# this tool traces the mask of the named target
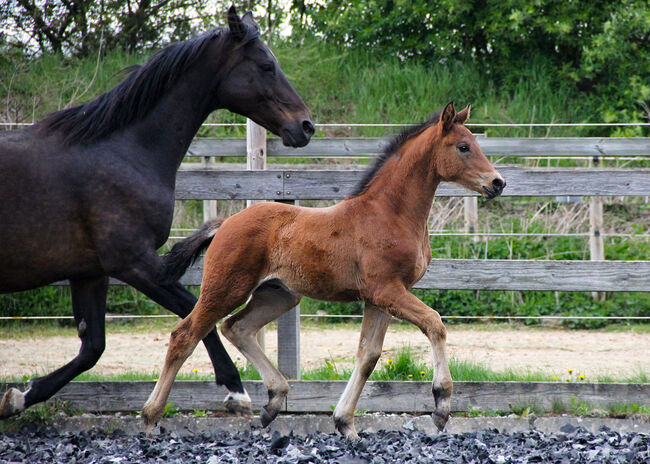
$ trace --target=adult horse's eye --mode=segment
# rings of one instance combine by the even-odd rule
[[[261,70],[264,72],[273,72],[275,68],[273,63],[271,62],[265,62],[260,65]]]
[[[460,145],[459,147],[458,145],[458,150],[461,152],[465,153],[469,151],[470,149],[468,145]]]

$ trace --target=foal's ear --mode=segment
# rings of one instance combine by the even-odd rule
[[[443,110],[440,117],[440,124],[442,125],[442,129],[443,133],[448,132],[452,129],[454,122],[455,122],[456,112],[453,101],[447,104]]]
[[[229,28],[231,33],[235,39],[240,40],[245,36],[247,27],[242,20],[238,15],[236,9],[234,5],[229,8],[227,16]]]
[[[456,114],[455,121],[457,123],[463,124],[469,119],[471,106],[469,103],[468,106]]]

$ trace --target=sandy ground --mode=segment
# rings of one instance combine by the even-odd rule
[[[601,376],[623,377],[650,371],[650,333],[578,331],[520,328],[473,329],[451,326],[448,330],[448,353],[454,358],[482,363],[496,370],[513,369],[520,370],[543,371],[563,379],[567,378],[569,369],[573,370],[573,376],[584,374],[587,380]],[[74,357],[79,348],[79,340],[72,334],[68,336],[55,336],[34,340],[25,338],[15,339],[0,339],[0,377],[41,374],[55,369]],[[170,332],[163,330],[134,333],[112,333],[109,324],[106,351],[92,372],[109,374],[129,371],[155,373],[161,371]],[[348,367],[352,365],[359,335],[357,329],[322,329],[310,327],[301,331],[301,359],[303,368],[322,367],[325,360],[333,361],[337,367]],[[413,352],[429,358],[430,349],[424,336],[416,329],[397,326],[389,328],[384,346],[383,362],[393,356],[399,347],[410,345]],[[200,345],[182,368],[188,374],[195,369],[202,375],[211,375],[212,368],[204,348]],[[277,358],[277,334],[272,328],[266,333],[267,353],[274,362]],[[244,358],[226,341],[227,349],[240,366],[244,362]]]

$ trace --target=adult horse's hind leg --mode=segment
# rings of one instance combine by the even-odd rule
[[[108,283],[108,277],[99,277],[94,279],[78,280],[71,280],[70,284],[74,316],[81,342],[81,347],[79,353],[72,361],[46,376],[31,380],[29,389],[23,393],[16,389],[9,390],[5,395],[0,406],[0,418],[4,418],[20,412],[31,405],[47,400],[79,374],[92,368],[103,353],[105,345],[105,320],[106,298]]]
[[[435,409],[433,413],[433,421],[439,430],[443,430],[450,416],[451,397],[453,386],[446,351],[446,329],[439,314],[421,301],[400,284],[387,285],[373,296],[372,302],[390,314],[400,319],[409,321],[418,327],[427,337],[431,343],[434,366],[434,376],[432,390],[435,402]]]
[[[256,289],[246,307],[224,321],[221,326],[222,332],[254,366],[261,375],[268,390],[269,402],[260,410],[260,417],[263,427],[273,421],[282,407],[289,390],[289,385],[286,379],[268,359],[257,342],[256,334],[260,329],[292,308],[300,301],[301,297],[293,293],[278,280],[274,279],[262,284]]]
[[[224,347],[214,326],[203,340],[206,349],[213,365],[217,385],[223,385],[230,391],[224,400],[224,405],[231,413],[251,418],[253,417],[250,398],[243,386],[237,369]],[[170,285],[163,285],[155,281],[154,271],[150,270],[156,266],[157,256],[150,265],[135,268],[116,276],[143,293],[156,302],[182,318],[187,317],[194,307],[197,301],[196,297],[178,282]]]
[[[354,426],[354,411],[363,388],[369,376],[372,372],[381,354],[385,334],[391,319],[390,315],[370,304],[365,304],[360,337],[354,370],[338,403],[334,412],[334,419],[337,430],[344,436],[349,439],[355,440],[359,438]]]

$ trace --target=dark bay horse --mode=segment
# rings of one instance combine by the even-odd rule
[[[385,333],[392,316],[414,323],[428,338],[432,346],[434,363],[433,395],[435,400],[434,421],[441,430],[449,418],[452,384],[445,347],[446,330],[438,313],[423,303],[409,291],[424,274],[431,259],[427,222],[436,189],[441,181],[456,182],[489,198],[500,195],[506,182],[485,157],[476,139],[464,125],[469,115],[469,106],[457,114],[451,102],[425,124],[407,130],[396,138],[350,196],[340,203],[326,208],[305,208],[276,203],[256,204],[229,218],[208,223],[193,236],[177,244],[164,258],[170,279],[176,280],[202,248],[209,247],[205,256],[201,295],[192,313],[176,326],[172,333],[162,373],[142,412],[148,432],[160,420],[176,373],[198,343],[219,320],[250,299],[245,307],[222,323],[222,332],[259,371],[268,389],[269,401],[261,411],[262,424],[267,425],[276,417],[289,391],[289,384],[263,353],[256,340],[258,330],[296,305],[303,295],[326,301],[365,301],[365,306],[355,369],[334,412],[335,425],[339,432],[351,439],[357,438],[353,420],[353,413],[362,389],[380,355]]]
[[[258,28],[249,12],[240,18],[233,7],[228,11],[228,28],[217,29],[162,50],[145,64],[133,70],[121,83],[92,102],[52,114],[22,131],[0,133],[0,292],[12,292],[26,290],[69,278],[75,319],[82,347],[75,359],[47,376],[33,379],[27,391],[8,390],[0,405],[0,418],[8,417],[50,397],[79,374],[93,367],[105,348],[105,311],[109,275],[129,284],[181,317],[189,315],[197,299],[178,282],[162,279],[162,264],[156,250],[166,242],[172,221],[176,172],[195,134],[211,111],[222,108],[244,115],[281,137],[286,146],[306,146],[314,130],[310,113],[288,81],[268,47],[260,40]],[[241,383],[239,374],[213,327],[202,336],[214,367],[217,383],[227,386],[226,406],[238,413],[251,416],[250,400]]]

